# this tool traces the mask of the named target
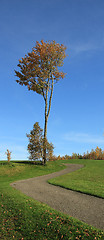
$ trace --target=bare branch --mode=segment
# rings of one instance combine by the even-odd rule
[[[42,90],[42,94],[45,101],[46,101],[46,99],[45,94],[43,88]]]

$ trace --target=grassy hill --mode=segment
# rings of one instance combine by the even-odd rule
[[[12,161],[9,165],[4,162],[0,162],[0,239],[5,240],[9,239],[24,240],[35,239],[39,240],[54,239],[81,239],[85,240],[90,239],[90,240],[99,239],[104,240],[104,234],[103,232],[64,214],[59,213],[46,205],[38,202],[23,194],[17,190],[12,188],[9,183],[22,179],[26,179],[29,178],[43,175],[64,169],[63,161],[48,162],[46,166],[36,165],[31,164],[24,162],[14,162]],[[89,176],[88,172],[96,165],[95,161],[90,162],[91,165],[86,165],[86,159],[79,162],[87,166],[85,179]],[[100,160],[97,166],[98,171],[96,177],[96,184],[98,181],[98,186],[101,181],[101,171],[98,165],[103,164]],[[76,177],[77,175],[78,181],[82,181],[79,179],[80,173],[76,171],[75,173],[71,173],[73,177],[74,188],[76,184]],[[89,182],[94,182],[90,174]],[[66,176],[66,179],[71,177],[70,176]],[[83,169],[82,170],[82,175],[84,176]],[[76,162],[72,160],[74,164]],[[64,181],[63,184],[64,185],[66,181]],[[69,161],[66,162],[69,163]]]

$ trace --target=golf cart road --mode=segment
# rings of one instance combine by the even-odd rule
[[[49,179],[69,173],[77,170],[83,167],[83,165],[75,164],[66,164],[67,168],[61,171],[46,175],[19,181],[12,183],[11,186],[19,190],[23,193],[27,195],[40,202],[48,204],[52,208],[62,212],[80,220],[97,228],[104,230],[104,199],[92,196],[74,191],[70,190],[57,186],[52,185],[47,182]]]

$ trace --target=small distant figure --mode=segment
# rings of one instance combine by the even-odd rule
[[[11,158],[11,153],[8,148],[6,153],[5,153],[7,156],[8,164],[10,162]]]

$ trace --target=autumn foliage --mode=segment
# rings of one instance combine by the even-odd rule
[[[5,154],[7,155],[7,159],[8,163],[10,162],[11,158],[11,153],[8,148],[7,151]]]
[[[58,68],[59,67],[63,65],[63,59],[64,59],[66,55],[65,54],[66,47],[63,45],[58,44],[54,41],[50,41],[45,43],[42,39],[40,44],[37,40],[36,45],[37,46],[35,46],[30,53],[29,53],[23,58],[19,60],[19,64],[17,65],[20,69],[20,71],[15,70],[16,76],[20,79],[15,81],[21,85],[24,85],[28,87],[28,90],[32,90],[35,91],[40,94],[45,98],[46,98],[47,86],[50,90],[52,88],[50,80],[48,84],[49,77],[51,81],[51,77],[53,74],[54,80],[54,81],[58,81],[60,78],[64,78],[64,73],[59,71]]]
[[[52,41],[44,42],[42,39],[40,44],[37,40],[35,47],[32,50],[32,51],[28,53],[25,57],[19,60],[18,68],[19,66],[20,70],[21,71],[15,71],[16,75],[19,79],[15,81],[21,85],[27,86],[28,90],[31,90],[43,96],[43,97],[45,104],[45,113],[44,134],[43,151],[44,165],[46,162],[46,144],[45,144],[47,137],[47,124],[50,111],[51,107],[51,102],[53,93],[53,89],[54,83],[55,83],[61,79],[63,79],[65,75],[62,71],[59,71],[59,67],[63,66],[63,61],[66,56],[65,52],[66,48],[63,44],[59,44],[54,41]]]
[[[81,154],[77,153],[79,154],[75,153],[72,153],[71,157],[70,155],[60,156],[60,155],[56,157],[57,156],[53,156],[53,158],[51,159],[56,160],[60,160],[75,159],[91,159],[100,160],[104,160],[104,150],[103,150],[97,146],[95,150],[93,148],[90,152],[86,151],[88,152]]]

